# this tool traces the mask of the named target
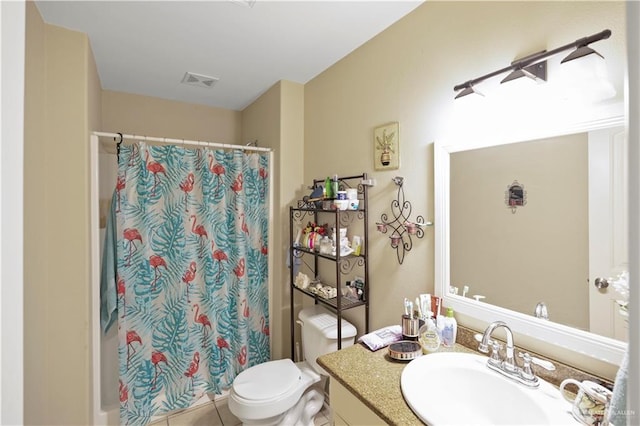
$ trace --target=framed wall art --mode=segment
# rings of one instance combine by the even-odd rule
[[[389,170],[398,169],[400,160],[399,141],[399,126],[398,122],[394,122],[374,128],[374,170]]]

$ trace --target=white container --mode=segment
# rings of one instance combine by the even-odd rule
[[[342,228],[343,227],[339,228],[339,234],[340,238],[345,238],[347,235],[347,229],[346,227]],[[336,228],[331,228],[332,230],[332,238],[335,242],[336,238]]]
[[[352,200],[357,199],[358,197],[358,192],[356,188],[347,188],[346,191],[347,199]]]
[[[445,321],[445,317],[442,315],[437,315],[436,318],[436,329],[442,343],[443,337],[444,325]]]
[[[447,308],[447,314],[443,321],[444,325],[442,332],[442,342],[445,347],[453,347],[456,341],[457,333],[457,322],[454,317],[454,312],[452,308]]]
[[[339,210],[347,210],[349,204],[349,200],[343,199],[344,200],[337,199],[335,200],[334,201],[334,206]]]

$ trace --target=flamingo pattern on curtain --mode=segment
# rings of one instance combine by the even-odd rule
[[[229,388],[237,374],[246,368],[269,360],[268,277],[268,153],[251,153],[240,150],[189,149],[181,146],[154,146],[140,142],[121,148],[114,205],[116,216],[117,256],[117,318],[119,342],[120,418],[122,424],[146,424],[152,416],[188,407],[205,393],[218,393]]]

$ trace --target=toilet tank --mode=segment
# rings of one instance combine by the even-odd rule
[[[302,309],[299,314],[299,319],[302,326],[301,332],[304,356],[308,364],[318,373],[324,375],[329,375],[316,363],[316,359],[320,356],[338,350],[338,323],[336,315],[330,312],[319,305],[313,305],[315,306]],[[341,348],[345,348],[354,344],[355,337],[357,332],[354,326],[343,318],[341,322]]]

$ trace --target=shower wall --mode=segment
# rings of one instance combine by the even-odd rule
[[[117,324],[113,324],[106,334],[101,333],[100,346],[100,355],[101,363],[100,367],[101,407],[105,411],[117,410],[119,406],[118,393],[118,343]],[[99,150],[99,174],[99,190],[100,258],[101,260],[105,235],[106,220],[109,213],[111,199],[115,186],[117,174],[117,155],[112,152],[116,145],[101,144]]]

